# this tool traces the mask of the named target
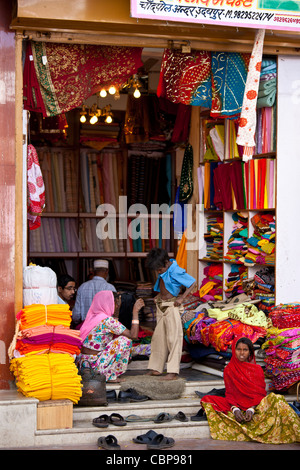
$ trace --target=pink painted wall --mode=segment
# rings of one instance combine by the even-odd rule
[[[9,26],[11,19],[11,2],[7,0],[0,3],[0,389],[6,389],[10,388],[13,378],[9,371],[9,364],[7,352],[14,333],[15,323],[15,301],[14,297],[15,281],[15,38],[15,33],[9,30]]]

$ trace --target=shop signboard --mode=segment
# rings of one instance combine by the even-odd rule
[[[264,29],[300,31],[300,0],[131,0],[131,17],[137,18],[194,23],[216,25]]]

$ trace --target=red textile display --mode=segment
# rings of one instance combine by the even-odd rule
[[[24,108],[31,111],[42,112],[45,117],[60,114],[81,106],[84,100],[104,87],[112,85],[119,87],[125,83],[131,75],[135,74],[143,64],[141,60],[142,48],[135,47],[101,46],[77,44],[67,44],[47,43],[31,41],[27,45],[24,73]]]
[[[227,412],[230,410],[231,406],[236,406],[242,410],[246,410],[250,407],[257,406],[266,395],[266,389],[263,369],[256,363],[254,357],[252,362],[242,362],[237,359],[235,351],[236,344],[239,338],[236,338],[232,345],[232,357],[229,363],[224,369],[225,397],[212,396],[206,395],[201,401],[211,403],[216,411]]]

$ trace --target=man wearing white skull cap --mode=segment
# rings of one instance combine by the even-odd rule
[[[109,264],[108,260],[103,260],[99,259],[94,261],[94,275],[93,279],[85,282],[78,288],[76,300],[72,313],[72,320],[75,325],[81,324],[85,319],[94,297],[97,292],[105,290],[116,292],[116,290],[114,286],[106,281],[109,271]]]

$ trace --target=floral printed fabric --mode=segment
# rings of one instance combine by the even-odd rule
[[[227,414],[215,411],[210,403],[203,403],[209,424],[212,439],[239,441],[255,441],[268,444],[280,444],[296,442],[300,442],[300,420],[298,416],[281,395],[271,393],[262,399],[260,403],[256,408],[255,413],[252,419],[249,423],[238,423],[235,419],[233,413],[229,412]]]
[[[27,150],[27,180],[28,200],[27,215],[29,227],[30,230],[33,230],[37,228],[41,225],[41,217],[40,217],[45,206],[45,189],[44,182],[36,150],[33,145],[29,144]]]
[[[262,58],[265,30],[257,30],[250,60],[244,96],[242,109],[239,123],[239,127],[236,142],[239,145],[244,146],[243,154],[243,158],[246,162],[254,153],[255,141],[254,137],[256,126],[256,109],[260,77]]]
[[[78,357],[77,364],[79,368],[89,366],[94,369],[97,369],[100,373],[105,375],[107,381],[116,380],[118,376],[122,374],[126,371],[131,351],[132,341],[124,336],[121,336],[126,328],[117,319],[110,317],[101,322],[98,326],[94,328],[86,338],[83,344],[85,347],[99,351],[97,355],[89,355],[81,353]]]

